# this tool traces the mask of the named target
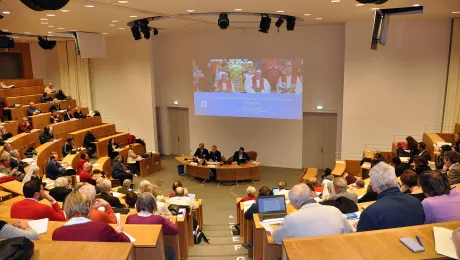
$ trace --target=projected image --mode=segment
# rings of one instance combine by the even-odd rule
[[[194,60],[192,61],[193,71],[193,86],[195,94],[195,115],[202,115],[271,118],[301,119],[303,84],[302,70],[303,60],[298,58],[289,58],[287,59],[213,59],[204,64],[199,64]]]

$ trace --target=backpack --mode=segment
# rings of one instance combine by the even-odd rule
[[[9,239],[0,241],[0,259],[9,260],[30,260],[34,252],[34,245],[32,241],[24,237],[17,237]]]
[[[333,206],[337,208],[344,214],[353,213],[359,211],[359,210],[356,204],[351,200],[345,197],[341,196],[334,200],[329,200],[323,201],[323,203],[321,204],[326,205]]]
[[[209,241],[203,232],[199,227],[198,223],[194,217],[193,219],[193,230],[194,240],[194,244],[200,244],[202,240],[206,243],[209,244],[210,244]]]

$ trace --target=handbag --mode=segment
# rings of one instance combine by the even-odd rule
[[[9,239],[0,241],[0,259],[9,260],[30,260],[34,252],[34,245],[32,241],[24,237],[17,237]]]

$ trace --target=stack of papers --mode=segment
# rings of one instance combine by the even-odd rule
[[[452,230],[440,227],[433,227],[434,236],[435,242],[435,250],[437,254],[439,254],[452,258],[457,259],[458,257],[456,253],[456,250],[455,245],[452,239]]]
[[[273,235],[274,230],[280,226],[284,221],[284,218],[279,218],[277,219],[268,219],[261,222],[260,223],[263,228],[264,226],[264,229],[272,235]]]
[[[256,165],[260,164],[260,162],[256,161],[251,162]]]
[[[195,166],[199,165],[198,164],[194,162],[190,162],[190,165]]]
[[[359,221],[359,220],[361,213],[362,212],[358,211],[357,212],[345,214],[343,214],[343,216],[349,223],[354,233],[355,232],[357,231],[356,228],[357,224]]]
[[[112,192],[112,195],[115,197],[119,197],[124,194],[117,192]]]
[[[40,235],[47,233],[48,228],[49,220],[48,218],[43,218],[45,219],[33,220],[27,221],[29,226],[33,229]]]

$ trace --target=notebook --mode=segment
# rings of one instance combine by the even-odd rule
[[[31,220],[27,221],[29,226],[33,229],[40,235],[47,233],[49,221],[48,217],[43,219],[35,220]]]
[[[436,253],[452,258],[457,259],[456,249],[454,243],[452,239],[452,230],[446,228],[440,227],[433,227],[433,230],[435,242],[435,249]]]

